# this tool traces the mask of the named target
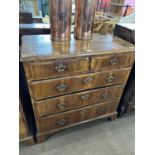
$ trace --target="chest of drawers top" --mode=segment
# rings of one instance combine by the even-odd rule
[[[130,44],[130,43],[119,38],[111,35],[109,35],[93,34],[93,38],[94,39],[87,41],[78,40],[74,39],[74,35],[71,36],[71,40],[68,42],[52,42],[50,39],[50,35],[31,35],[23,36],[22,38],[22,42],[20,60],[24,62],[25,61],[41,61],[58,59],[67,58],[74,58],[78,57],[91,56],[107,54],[127,53],[134,52],[134,45]]]

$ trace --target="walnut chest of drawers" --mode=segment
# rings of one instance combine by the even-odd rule
[[[20,59],[23,64],[31,98],[37,126],[37,134],[38,142],[44,141],[47,136],[57,131],[83,123],[101,118],[109,118],[114,119],[117,115],[117,107],[132,66],[134,61],[134,45],[131,44],[119,38],[109,35],[105,35],[94,34],[92,40],[88,41],[75,40],[72,35],[70,42],[52,42],[50,39],[50,35],[37,35],[23,36],[22,40],[21,55]]]

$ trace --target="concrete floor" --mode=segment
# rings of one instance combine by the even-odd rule
[[[135,153],[134,147],[135,143],[135,119],[133,113],[132,115],[130,114],[111,122],[110,122],[106,120],[99,120],[75,127],[66,130],[58,133],[50,137],[46,142],[27,147],[28,146],[20,145],[19,152],[20,155],[134,155]]]

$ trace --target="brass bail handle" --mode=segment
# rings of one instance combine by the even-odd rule
[[[85,94],[81,96],[82,101],[83,100],[86,100],[90,98],[90,94]]]
[[[116,57],[113,57],[110,61],[111,66],[112,65],[116,65],[119,61],[120,60]]]
[[[109,93],[105,93],[100,96],[102,97],[100,98],[105,99],[109,98],[110,94]]]
[[[67,123],[67,119],[63,118],[63,119],[57,121],[57,124],[60,126],[66,125]]]
[[[62,110],[64,110],[66,106],[66,103],[62,102],[62,103],[57,104],[57,107]]]
[[[65,91],[67,89],[67,85],[65,84],[61,84],[57,86],[57,90],[61,92]]]
[[[93,80],[93,78],[92,77],[88,77],[83,80],[85,84],[90,84]]]
[[[99,114],[104,114],[107,110],[107,109],[103,107],[104,108],[98,108],[97,111]]]
[[[67,66],[63,64],[58,64],[60,65],[55,66],[55,69],[59,72],[64,72],[66,70]]]
[[[113,82],[115,78],[113,75],[111,75],[107,77],[106,80],[108,83]]]

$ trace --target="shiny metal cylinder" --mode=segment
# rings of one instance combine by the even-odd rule
[[[72,7],[72,0],[48,0],[49,4],[50,23],[51,27],[51,39],[54,41],[65,41],[70,40],[71,24]]]
[[[76,4],[74,5],[76,5],[76,9],[75,24],[75,37],[76,39],[87,40],[92,39],[92,35],[93,23],[95,14],[96,4],[96,0],[75,0]]]

